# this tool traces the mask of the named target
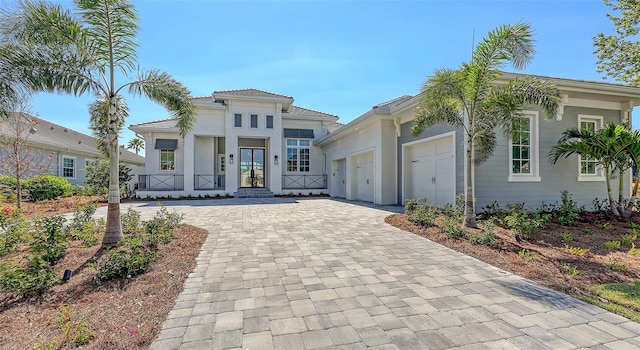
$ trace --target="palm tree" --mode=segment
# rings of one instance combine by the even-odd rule
[[[466,145],[466,175],[465,216],[464,225],[468,227],[476,227],[473,203],[474,196],[472,186],[472,163],[480,164],[490,157],[496,145],[496,128],[502,129],[509,138],[514,128],[514,121],[524,105],[533,104],[541,106],[548,117],[555,115],[559,101],[559,91],[553,84],[538,78],[528,76],[509,81],[502,85],[495,84],[501,74],[499,69],[510,62],[516,69],[523,69],[531,61],[534,53],[531,27],[524,23],[517,23],[513,25],[503,25],[491,31],[474,50],[471,61],[456,69],[437,69],[423,84],[420,95],[421,99],[412,131],[415,136],[421,135],[425,128],[444,122],[464,130]]]
[[[624,186],[624,172],[634,165],[631,159],[636,159],[640,149],[637,145],[640,136],[635,136],[626,126],[608,123],[601,129],[596,131],[585,129],[572,128],[565,131],[557,144],[553,146],[549,154],[549,161],[555,165],[560,158],[576,154],[596,160],[596,164],[602,167],[605,174],[605,180],[607,188],[607,192],[611,213],[616,216],[625,215],[626,210],[623,206],[624,198],[623,192]],[[617,172],[618,182],[618,201],[613,201],[613,192],[610,179]]]
[[[134,149],[137,156],[139,153],[139,151],[144,149],[145,148],[143,139],[138,138],[132,138],[127,144],[127,149]]]
[[[195,110],[188,89],[168,74],[157,70],[143,70],[138,67],[136,38],[138,30],[138,20],[134,7],[126,0],[76,0],[77,16],[59,6],[40,1],[36,2],[27,0],[19,3],[19,7],[3,11],[2,24],[3,45],[10,49],[1,51],[4,61],[24,72],[24,84],[33,91],[63,92],[78,95],[89,93],[97,96],[97,100],[89,106],[90,128],[108,149],[110,173],[107,222],[103,245],[114,245],[122,236],[118,169],[119,161],[118,138],[129,112],[122,94],[125,89],[133,96],[144,96],[164,106],[176,120],[181,134],[188,132],[195,122]],[[121,79],[127,82],[118,84]]]

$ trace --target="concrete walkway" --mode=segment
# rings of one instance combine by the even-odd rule
[[[254,200],[183,201],[167,202],[170,210],[186,213],[185,222],[208,230],[210,235],[204,245],[197,264],[153,345],[152,349],[426,349],[566,349],[583,348],[606,349],[636,349],[640,347],[640,324],[546,288],[384,223],[384,217],[397,208],[374,207],[326,199],[277,199]],[[155,203],[144,204],[134,203],[122,207],[135,206],[147,218],[156,210]]]

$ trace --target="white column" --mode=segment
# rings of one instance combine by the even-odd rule
[[[187,194],[192,194],[194,190],[194,170],[195,158],[194,160],[195,152],[195,139],[194,134],[190,133],[185,136],[184,141],[184,150],[183,154],[184,158],[184,192]]]
[[[225,138],[225,144],[226,158],[227,162],[225,172],[225,192],[233,195],[233,193],[237,191],[238,187],[238,166],[240,159],[240,155],[238,152],[238,136],[235,134],[227,135]],[[233,157],[233,161],[231,160]]]

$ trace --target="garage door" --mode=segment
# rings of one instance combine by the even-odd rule
[[[373,202],[374,198],[373,192],[374,186],[374,179],[373,175],[374,173],[373,152],[368,152],[358,156],[355,158],[356,172],[355,181],[357,182],[356,187],[357,192],[355,198],[364,201]]]
[[[438,205],[449,203],[454,205],[455,197],[455,170],[454,157],[453,136],[420,143],[406,147],[404,180],[405,186],[405,198],[419,198],[428,197],[429,201]]]

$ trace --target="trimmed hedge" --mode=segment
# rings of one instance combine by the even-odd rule
[[[27,179],[22,186],[29,191],[32,199],[36,201],[42,200],[53,199],[68,195],[70,195],[72,187],[70,183],[64,178],[53,175],[40,175]]]

